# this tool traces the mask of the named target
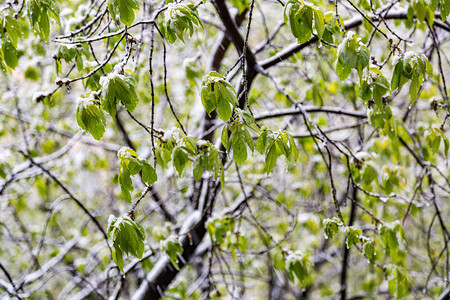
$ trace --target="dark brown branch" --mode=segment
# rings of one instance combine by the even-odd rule
[[[351,111],[338,108],[331,107],[309,106],[304,106],[305,112],[320,112],[336,114],[340,115],[344,115],[362,119],[367,118],[367,113],[363,111]],[[256,121],[267,119],[280,117],[292,115],[298,115],[302,112],[296,108],[290,108],[288,109],[278,110],[278,111],[266,113],[260,115],[256,115],[255,118]]]

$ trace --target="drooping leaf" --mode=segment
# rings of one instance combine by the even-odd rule
[[[108,0],[108,7],[109,11],[111,14],[113,19],[116,21],[117,17],[118,14],[120,19],[120,20],[124,25],[128,26],[132,25],[133,22],[135,18],[135,14],[134,10],[140,9],[139,8],[139,4],[138,0]]]
[[[181,244],[175,236],[170,236],[169,238],[160,241],[160,245],[161,249],[169,258],[173,266],[178,270],[180,269],[179,265],[178,264],[178,255],[181,255],[183,252],[183,248]]]
[[[97,140],[101,140],[105,131],[106,124],[106,120],[103,111],[100,106],[99,100],[92,98],[94,97],[84,98],[80,97],[78,101],[79,101],[76,114],[77,118],[78,125],[83,129],[87,131]]]
[[[100,83],[102,86],[102,106],[105,111],[113,117],[115,117],[117,109],[117,105],[122,102],[126,109],[131,112],[135,109],[139,101],[137,96],[135,83],[134,79],[128,76],[123,75],[115,73],[111,73],[101,78]]]
[[[201,93],[201,97],[203,105],[208,114],[217,108],[219,117],[221,119],[224,121],[228,121],[232,114],[232,108],[235,104],[237,100],[237,96],[235,91],[233,87],[227,82],[223,76],[216,72],[211,72],[203,78]]]
[[[133,192],[134,188],[131,177],[142,171],[142,181],[147,184],[150,185],[154,184],[158,179],[157,174],[154,168],[148,162],[148,161],[138,155],[134,150],[125,147],[118,150],[119,168],[119,183],[121,187],[122,194],[127,202],[131,204],[131,193]]]
[[[141,225],[140,225],[127,216],[124,216],[117,218],[111,214],[108,221],[108,228],[107,232],[110,245],[112,249],[113,258],[122,273],[124,273],[123,262],[124,255],[131,255],[139,259],[141,259],[143,255],[144,249],[145,232]]]

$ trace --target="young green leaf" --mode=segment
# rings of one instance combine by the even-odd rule
[[[38,35],[45,41],[47,41],[50,34],[50,21],[49,17],[53,19],[60,24],[60,20],[59,15],[60,15],[60,11],[54,0],[28,0],[27,3],[27,13],[30,23],[32,30]]]
[[[169,3],[168,7],[164,15],[164,21],[161,27],[161,29],[167,41],[172,44],[176,41],[177,38],[181,40],[184,44],[184,36],[186,31],[189,31],[189,37],[192,37],[194,31],[194,27],[203,26],[199,17],[198,18],[197,10],[193,4],[176,3]]]
[[[230,140],[228,130],[228,125],[225,125],[222,130],[221,139],[223,145],[227,151],[229,151],[230,145]]]
[[[117,17],[118,14],[120,19],[120,20],[124,25],[128,26],[132,25],[133,22],[135,18],[135,14],[134,10],[140,9],[139,8],[139,4],[138,0],[108,0],[108,7],[109,11],[111,14],[113,19],[116,21]]]
[[[340,227],[343,225],[341,221],[338,218],[334,217],[331,219],[326,219],[323,221],[325,237],[326,239],[331,238],[333,238],[338,231],[339,231],[339,227]]]
[[[297,278],[301,286],[304,287],[307,285],[308,281],[309,267],[311,263],[308,257],[300,252],[296,251],[289,254],[286,259],[286,268],[288,272],[288,276],[291,281],[295,283],[295,277]]]
[[[322,38],[325,28],[324,16],[321,10],[313,4],[303,1],[294,0],[290,0],[285,6],[284,13],[284,19],[285,23],[289,26],[294,37],[297,38],[297,42],[300,44],[307,42],[311,37],[313,33],[313,19],[314,21],[314,26],[316,30],[319,40]]]
[[[2,46],[3,58],[6,64],[13,69],[18,65],[18,54],[16,49],[12,43],[7,39],[3,39],[2,42]]]
[[[124,273],[123,264],[123,259],[124,255],[131,255],[139,259],[141,259],[143,255],[144,249],[145,232],[141,225],[140,225],[127,216],[124,216],[117,218],[111,214],[108,221],[108,228],[107,232],[110,245],[112,249],[112,253],[113,259],[122,273]]]
[[[131,177],[137,174],[142,171],[142,178],[143,182],[149,185],[154,184],[157,180],[157,174],[153,167],[148,162],[148,161],[140,157],[134,150],[125,147],[120,149],[118,153],[119,163],[119,183],[121,187],[122,194],[127,202],[131,204],[131,194],[134,189],[132,182]]]
[[[105,131],[106,121],[103,111],[100,107],[100,102],[92,97],[86,98],[80,97],[78,100],[78,104],[76,114],[78,125],[83,129],[87,131],[97,140],[101,140],[102,137]]]
[[[137,96],[135,82],[133,78],[131,77],[115,73],[111,73],[106,76],[100,79],[100,83],[102,86],[102,105],[103,109],[107,112],[113,117],[115,117],[117,109],[117,105],[122,102],[126,109],[131,112],[135,109],[139,101]]]
[[[359,76],[362,77],[363,69],[369,66],[370,53],[368,48],[364,44],[357,36],[353,31],[349,31],[346,38],[342,42],[339,46],[337,52],[337,56],[338,58],[336,66],[336,70],[339,77],[342,81],[346,79],[350,73],[350,70],[353,69],[357,70]]]
[[[275,167],[278,156],[277,149],[275,143],[269,148],[269,150],[266,155],[265,163],[266,167],[265,165],[267,175],[271,174],[270,173],[273,169]]]
[[[391,294],[395,295],[395,299],[401,299],[408,295],[410,280],[409,275],[403,267],[394,265],[390,265],[386,267],[386,271],[389,275],[388,281],[388,289]]]
[[[173,164],[179,175],[181,177],[184,169],[189,160],[187,153],[182,149],[183,148],[178,147],[173,151]]]
[[[221,119],[224,121],[228,121],[232,114],[232,106],[234,106],[237,100],[237,96],[235,91],[233,87],[227,82],[223,76],[218,73],[213,71],[211,72],[203,78],[201,93],[201,97],[203,105],[208,114],[217,108],[219,117]]]
[[[346,244],[347,248],[350,248],[352,245],[360,243],[360,236],[362,235],[362,231],[359,227],[355,226],[350,226],[346,228],[346,237],[347,235]]]
[[[180,269],[178,263],[178,255],[181,255],[183,252],[183,247],[175,236],[171,236],[165,240],[161,240],[160,243],[161,250],[169,257],[170,261],[174,267],[178,270]]]
[[[247,158],[247,148],[245,143],[243,139],[241,137],[234,142],[232,144],[233,153],[233,157],[236,162],[238,165],[242,165],[245,161]]]

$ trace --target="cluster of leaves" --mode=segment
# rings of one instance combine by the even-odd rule
[[[174,267],[178,270],[180,269],[178,263],[178,255],[181,255],[183,252],[183,248],[176,236],[171,236],[166,239],[160,241],[160,245],[161,251],[163,251],[168,257]]]
[[[407,52],[402,56],[400,56],[394,59],[394,67],[391,82],[391,88],[393,91],[400,88],[407,82],[411,80],[409,91],[412,100],[412,104],[417,99],[418,95],[419,89],[424,80],[426,75],[431,76],[433,71],[431,65],[423,54],[419,54],[412,52]]]
[[[344,225],[343,224],[337,217],[334,217],[330,219],[328,218],[323,221],[324,232],[325,236],[326,239],[331,238],[332,238],[339,232],[339,228]]]
[[[248,157],[247,146],[253,153],[255,148],[255,143],[250,133],[249,129],[255,131],[259,131],[256,127],[252,116],[248,113],[238,108],[236,109],[237,117],[242,116],[243,122],[238,118],[228,125],[224,126],[222,131],[221,140],[223,145],[227,150],[229,152],[231,148],[233,151],[233,158],[238,165],[242,165]]]
[[[318,7],[311,3],[306,2],[302,0],[291,0],[285,5],[284,12],[284,19],[285,23],[289,25],[292,33],[297,40],[299,44],[304,43],[310,39],[313,33],[313,22],[319,40],[321,39],[324,33],[325,28],[324,15]]]
[[[120,102],[124,105],[127,110],[131,112],[135,109],[139,101],[136,91],[136,81],[130,76],[123,75],[116,72],[112,72],[100,78],[93,78],[89,81],[84,82],[86,86],[96,87],[99,84],[102,86],[100,98],[97,92],[93,92],[89,98],[80,98],[77,113],[77,118],[79,126],[93,135],[95,139],[100,140],[105,132],[105,126],[106,122],[104,117],[103,110],[114,118],[117,111],[117,107]],[[77,48],[59,47],[58,58],[62,58],[66,61],[70,61],[75,57],[77,61],[77,65],[83,70],[83,64],[81,56],[82,53],[86,54],[82,49]],[[89,106],[92,111],[85,110],[87,104],[96,104],[101,103],[101,111],[94,110],[93,106]],[[99,103],[98,97],[102,100]],[[98,84],[95,80],[99,80]]]
[[[365,152],[359,152],[355,157],[351,159],[350,168],[354,183],[362,183],[364,189],[371,191],[373,188],[373,183],[378,183],[378,177],[379,173],[375,165],[373,160],[375,155],[373,154],[371,155]]]
[[[4,72],[6,69],[4,63],[9,67],[13,69],[18,65],[18,61],[21,53],[17,50],[18,44],[18,39],[23,36],[27,33],[23,25],[16,19],[11,16],[6,15],[1,21],[0,24],[0,32],[2,33],[0,41],[1,45],[0,52],[0,67]]]
[[[60,10],[55,1],[53,0],[28,0],[27,3],[27,9],[31,27],[34,33],[39,36],[45,41],[47,41],[50,34],[50,18],[54,19],[60,26]]]
[[[165,132],[165,136],[161,138],[160,146],[157,152],[158,162],[163,168],[167,168],[168,163],[172,161],[174,167],[181,178],[184,171],[191,161],[193,166],[192,170],[194,178],[197,182],[203,175],[205,170],[213,173],[215,178],[220,177],[222,188],[224,183],[224,170],[219,150],[208,141],[198,140],[192,136],[185,136],[182,132],[177,129]]]
[[[421,23],[425,21],[431,23],[429,24],[433,24],[434,20],[434,15],[433,10],[432,10],[430,5],[428,5],[429,1],[419,0],[412,0],[410,4],[408,12],[411,16],[415,16]],[[437,1],[432,1],[435,2]]]
[[[139,101],[136,91],[136,83],[134,79],[130,76],[123,75],[116,72],[112,72],[105,76],[100,79],[100,83],[102,86],[102,106],[104,110],[114,118],[116,114],[118,104],[121,102],[125,107],[128,111],[132,112],[136,107]]]
[[[135,18],[135,14],[134,10],[139,8],[139,0],[108,0],[108,8],[111,15],[113,19],[117,22],[117,15],[119,15],[120,20],[124,25],[128,26],[132,25]]]
[[[235,226],[233,220],[227,217],[216,217],[209,219],[205,226],[214,244],[220,247],[224,247],[232,253],[233,260],[236,261],[237,256],[236,251],[238,250],[243,253],[247,252],[246,251],[248,242],[246,236],[241,232],[234,231]]]
[[[380,111],[382,111],[384,107],[383,103],[382,98],[386,93],[386,92],[390,91],[390,85],[388,80],[386,79],[378,68],[368,68],[363,71],[362,81],[360,85],[360,96],[363,100],[368,101],[373,100],[377,106]]]
[[[119,183],[121,187],[122,194],[124,198],[127,202],[131,204],[131,193],[133,192],[134,188],[131,178],[131,176],[138,174],[140,172],[142,172],[142,181],[147,184],[150,185],[154,184],[158,179],[157,174],[154,168],[148,162],[148,161],[140,157],[136,152],[131,149],[127,148],[122,148],[118,151],[119,167]]]
[[[274,132],[270,130],[263,128],[263,130],[256,142],[256,148],[258,152],[265,155],[265,170],[268,175],[272,171],[276,164],[278,157],[284,155],[287,163],[294,163],[298,160],[299,152],[294,140],[292,136],[289,132],[285,131]]]
[[[364,69],[369,66],[370,54],[369,50],[353,31],[349,31],[346,37],[339,46],[337,51],[337,55],[336,72],[342,82],[347,79],[350,74],[352,69],[357,70],[359,76],[361,79]]]
[[[404,242],[406,245],[406,236],[402,226],[399,221],[395,221],[391,223],[385,223],[381,226],[380,231],[380,236],[386,251],[388,251],[393,261],[398,261],[400,255],[402,254],[400,246]]]
[[[441,141],[443,141],[444,147],[444,154],[448,159],[448,155],[450,147],[449,141],[448,139],[442,130],[437,126],[432,126],[429,131],[425,132],[427,147],[432,150],[430,151],[434,154],[435,154],[437,153],[440,147],[441,143]]]
[[[203,79],[201,90],[201,97],[202,103],[204,107],[208,114],[209,114],[217,108],[218,115],[220,119],[226,122],[231,118],[232,114],[232,109],[237,101],[237,97],[236,92],[229,82],[220,74],[214,71],[213,71],[206,75]]]
[[[332,238],[339,232],[341,228],[345,231],[346,237],[346,243],[347,249],[357,244],[362,244],[363,253],[369,261],[374,261],[376,254],[374,239],[363,235],[362,230],[357,226],[346,226],[336,217],[334,217],[330,219],[328,218],[323,220],[323,223],[325,238]]]
[[[358,153],[358,158],[353,158],[350,167],[352,176],[355,183],[362,183],[362,187],[367,191],[372,191],[376,184],[388,195],[392,193],[395,187],[399,187],[401,183],[402,173],[397,166],[386,165],[380,171],[377,165],[376,161],[374,161],[376,154]],[[382,197],[379,199],[385,202],[388,198]]]
[[[144,248],[145,232],[141,225],[140,225],[127,216],[124,216],[117,218],[111,214],[108,221],[108,228],[107,232],[110,245],[112,249],[112,256],[114,261],[122,273],[124,273],[123,264],[124,255],[131,255],[139,259],[142,259]]]
[[[202,26],[202,24],[195,7],[193,4],[176,3],[176,4],[170,2],[164,16],[164,21],[161,27],[161,30],[164,36],[169,43],[173,44],[178,37],[184,44],[184,35],[187,30],[189,31],[189,37],[192,37],[194,30],[194,26]]]
[[[217,178],[220,173],[220,178],[223,189],[224,179],[224,170],[219,152],[214,145],[213,145],[208,141],[201,144],[198,148],[198,154],[194,162],[193,167],[193,172],[194,178],[197,182],[203,176],[204,170],[210,171],[210,172],[214,171],[214,178]]]
[[[71,63],[75,59],[77,70],[81,72],[84,68],[83,59],[82,57],[83,55],[87,57],[90,55],[88,46],[85,44],[74,46],[69,46],[63,45],[59,46],[55,61],[56,65],[57,74],[61,73],[61,62],[62,58],[66,63]]]
[[[301,286],[304,287],[310,282],[309,269],[312,263],[307,255],[305,255],[299,251],[295,251],[288,254],[286,258],[286,268],[288,271],[288,276],[291,281],[295,283],[295,278],[297,278]]]
[[[408,295],[411,279],[408,273],[403,267],[395,265],[390,265],[386,267],[386,272],[388,275],[388,289],[391,294],[394,295],[396,299],[402,299]]]
[[[432,12],[436,11],[437,8],[440,7],[440,16],[442,21],[445,22],[447,18],[450,13],[450,2],[447,0],[433,0],[429,2],[430,8]],[[416,11],[416,15],[419,11],[419,10],[418,8]]]
[[[76,113],[78,125],[84,130],[88,131],[96,140],[100,140],[105,132],[106,122],[105,114],[101,108],[99,99],[95,99],[94,95],[92,93],[88,98],[80,97],[79,96],[77,109]]]

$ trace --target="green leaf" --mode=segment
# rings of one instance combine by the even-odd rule
[[[350,226],[346,228],[346,237],[347,235],[346,244],[347,248],[350,248],[352,245],[360,243],[360,236],[362,235],[362,231],[359,227],[355,226]]]
[[[201,179],[203,175],[203,171],[204,171],[202,164],[200,163],[200,159],[197,159],[194,164],[193,173],[195,181],[197,181]]]
[[[301,252],[298,251],[291,253],[287,256],[286,261],[286,268],[288,271],[288,276],[291,281],[295,283],[294,275],[299,280],[301,287],[305,287],[308,282],[309,266],[311,263],[306,255],[303,255]]]
[[[111,214],[108,221],[108,228],[107,233],[109,242],[111,246],[113,254],[113,259],[122,273],[124,273],[123,266],[123,255],[131,255],[139,259],[141,259],[143,255],[144,249],[145,232],[141,225],[140,225],[127,216],[124,216],[117,218]]]
[[[219,117],[224,121],[228,121],[232,115],[232,111],[231,107],[235,104],[237,100],[237,96],[235,91],[230,84],[226,81],[224,77],[218,73],[213,71],[206,75],[203,79],[201,91],[202,104],[209,115],[213,110],[217,108]]]
[[[364,238],[363,251],[364,255],[370,260],[368,261],[372,261],[375,259],[376,253],[374,244],[373,239],[368,238]]]
[[[403,59],[399,57],[395,63],[394,68],[392,75],[391,82],[391,89],[392,91],[397,89],[401,87],[401,80],[403,69]]]
[[[187,30],[188,31],[191,38],[194,32],[194,27],[203,26],[198,16],[197,11],[193,4],[175,3],[169,3],[166,10],[164,14],[164,20],[161,27],[163,34],[168,42],[173,44],[178,37],[184,44],[184,36]]]
[[[181,177],[183,171],[188,161],[189,161],[188,156],[185,151],[180,148],[176,148],[173,153],[173,164],[179,175]]]
[[[260,154],[264,154],[265,152],[267,141],[267,139],[268,131],[263,131],[258,138],[256,142],[256,148]]]
[[[315,27],[319,41],[322,39],[323,34],[325,30],[325,25],[323,12],[318,9],[314,9],[314,17]]]
[[[447,18],[450,13],[450,1],[448,0],[440,0],[440,12],[442,21],[445,22]]]
[[[104,110],[108,112],[112,117],[115,117],[117,109],[117,105],[122,102],[127,110],[131,112],[135,109],[138,103],[138,97],[136,92],[135,81],[130,77],[115,73],[111,73],[106,76],[101,78],[100,83],[102,86],[102,106]]]
[[[114,20],[116,21],[117,15],[119,14],[120,21],[125,25],[128,26],[132,25],[135,18],[135,14],[134,10],[139,8],[139,4],[138,0],[108,0],[108,7],[111,14]]]
[[[339,227],[343,226],[342,225],[342,223],[338,218],[334,217],[331,219],[326,219],[323,221],[325,237],[326,239],[331,238],[333,238],[338,231],[339,231]]]
[[[226,122],[227,121],[231,118],[232,112],[232,110],[229,102],[223,97],[218,96],[220,97],[218,97],[217,105],[218,115],[220,119]]]
[[[149,185],[150,185],[154,184],[157,180],[158,179],[157,174],[155,170],[147,161],[143,161],[142,166],[142,180]]]
[[[377,171],[375,167],[371,164],[366,164],[366,165],[363,172],[363,180],[366,185],[370,185],[377,177]]]
[[[396,299],[401,299],[408,295],[410,282],[409,277],[406,271],[403,267],[390,265],[386,268],[390,274],[389,278],[388,287],[390,293],[395,296]]]
[[[156,172],[152,166],[148,162],[148,161],[140,157],[136,152],[131,149],[123,147],[118,151],[119,167],[119,183],[121,187],[122,194],[126,202],[131,204],[131,193],[134,189],[132,181],[131,176],[135,175],[142,171],[142,178],[143,182],[149,185],[153,184],[158,180]]]
[[[409,93],[410,91],[411,101],[412,99],[411,106],[415,102],[418,96],[418,94],[422,81],[420,77],[416,75],[413,75],[410,86]]]
[[[450,150],[450,144],[448,138],[444,135],[443,134],[444,147],[445,155],[448,160],[449,148]]]
[[[351,67],[342,63],[338,60],[336,64],[336,71],[338,76],[341,81],[343,81],[346,79],[347,79],[351,72]]]
[[[5,63],[10,67],[14,69],[18,64],[18,60],[17,51],[15,47],[13,45],[8,39],[4,39],[2,42],[2,49]]]
[[[273,169],[275,167],[278,156],[278,155],[275,143],[269,149],[268,153],[267,153],[265,161],[266,171],[266,172],[268,176]]]
[[[236,162],[238,165],[242,165],[245,161],[247,158],[247,149],[245,143],[243,139],[239,138],[233,143],[232,144],[233,153],[233,157]]]
[[[181,244],[175,236],[171,236],[165,240],[161,240],[160,243],[161,250],[168,256],[173,266],[178,270],[180,270],[178,263],[178,255],[181,255],[183,252],[183,248]]]
[[[228,130],[228,125],[227,125],[223,127],[221,136],[221,140],[223,145],[228,152],[231,144],[230,142]]]
[[[295,163],[298,160],[299,156],[299,152],[295,142],[292,136],[293,135],[288,134],[290,143],[290,147],[292,159]]]
[[[87,131],[97,140],[101,140],[102,137],[105,131],[106,121],[105,116],[99,105],[99,101],[93,98],[84,98],[80,97],[78,101],[79,101],[76,114],[78,125],[83,129]]]
[[[244,139],[246,143],[251,150],[253,153],[255,148],[255,143],[253,139],[250,134],[250,133],[247,128],[243,128],[243,133]]]
[[[217,105],[217,103],[214,91],[211,90],[210,86],[206,85],[204,85],[203,87],[202,85],[201,97],[202,103],[204,107],[208,114],[209,114],[216,109]]]

